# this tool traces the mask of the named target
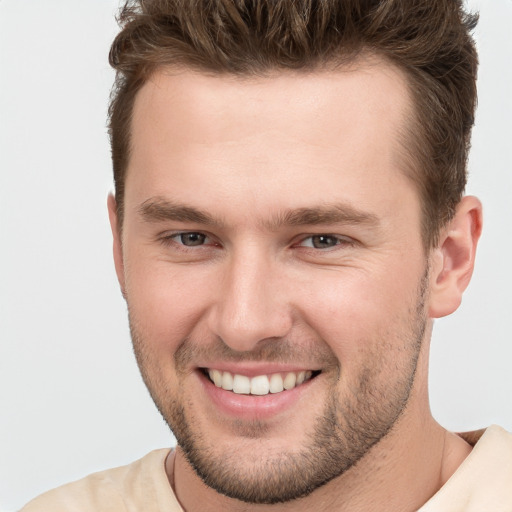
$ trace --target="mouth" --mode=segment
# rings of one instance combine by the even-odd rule
[[[215,386],[239,395],[251,395],[262,396],[281,393],[294,389],[310,381],[319,375],[322,372],[315,370],[303,370],[295,372],[282,372],[258,375],[252,377],[211,368],[203,368],[202,372]]]

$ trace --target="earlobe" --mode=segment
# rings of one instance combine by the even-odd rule
[[[439,245],[433,252],[431,259],[431,291],[429,305],[429,314],[431,318],[439,318],[453,313],[459,306],[462,300],[462,295],[470,281],[474,267],[477,244],[482,230],[482,205],[476,197],[467,196],[462,199],[457,208],[456,214],[446,227],[442,229]]]
[[[107,204],[110,223],[113,237],[113,254],[116,273],[123,297],[125,296],[125,290],[124,267],[122,246],[121,231],[118,220],[117,205],[114,195],[111,193],[108,197]]]

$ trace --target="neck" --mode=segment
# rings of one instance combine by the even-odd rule
[[[167,460],[167,471],[179,501],[186,512],[202,511],[206,512],[222,510],[229,512],[257,511],[262,512],[328,510],[359,512],[373,510],[396,512],[417,510],[448,480],[471,450],[470,446],[459,437],[444,430],[430,416],[412,421],[405,414],[391,432],[368,452],[357,464],[345,473],[306,497],[286,503],[271,505],[259,505],[247,504],[221,495],[204,484],[189,465],[178,446],[175,458]]]

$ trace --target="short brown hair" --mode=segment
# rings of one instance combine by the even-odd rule
[[[422,202],[423,218],[422,234],[426,248],[437,244],[439,230],[453,215],[465,189],[467,158],[476,102],[477,55],[471,34],[478,17],[465,12],[461,0],[128,0],[120,11],[119,20],[122,30],[113,42],[110,53],[110,62],[117,72],[108,112],[117,205],[121,226],[123,217],[125,176],[130,152],[130,124],[136,94],[156,69],[166,66],[183,67],[215,74],[260,75],[280,69],[313,70],[338,65],[365,52],[380,56],[394,64],[405,73],[415,107],[415,116],[408,127],[408,136],[403,140],[411,165],[408,173],[417,184]]]

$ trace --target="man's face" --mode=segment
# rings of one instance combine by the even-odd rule
[[[401,170],[399,138],[410,116],[409,96],[402,75],[391,67],[373,61],[335,72],[305,74],[283,73],[257,80],[207,76],[189,72],[159,72],[138,94],[133,117],[132,152],[127,176],[120,276],[128,304],[133,341],[140,368],[156,404],[175,433],[182,451],[206,483],[220,492],[250,502],[278,502],[304,495],[350,468],[390,431],[408,403],[406,415],[418,407],[410,397],[420,346],[425,335],[428,271],[420,233],[420,206],[417,191]]]

